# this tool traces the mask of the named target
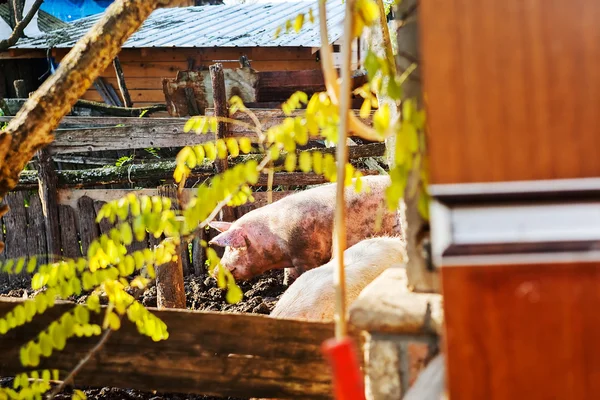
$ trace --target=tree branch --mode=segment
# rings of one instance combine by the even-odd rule
[[[22,36],[24,30],[28,25],[31,21],[33,17],[40,7],[44,0],[36,0],[31,8],[23,19],[17,23],[11,35],[8,39],[2,40],[0,42],[0,51],[5,51],[10,47],[17,43],[18,39]],[[17,17],[15,13],[15,18]]]
[[[110,5],[101,19],[77,43],[62,61],[56,73],[50,76],[42,85],[26,102],[4,131],[0,133],[0,199],[16,186],[20,173],[36,151],[52,142],[54,138],[53,133],[60,121],[71,109],[74,103],[82,96],[92,83],[111,63],[119,51],[123,43],[140,27],[143,22],[159,5],[170,4],[170,0],[117,0]]]

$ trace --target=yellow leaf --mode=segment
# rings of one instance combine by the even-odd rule
[[[310,152],[301,152],[299,158],[299,166],[302,171],[306,173],[311,171],[312,158]]]
[[[252,143],[250,139],[246,137],[243,137],[239,139],[239,146],[241,151],[245,154],[249,153],[252,149]]]
[[[269,154],[272,160],[274,161],[278,160],[278,159],[280,155],[280,151],[278,147],[279,146],[274,145],[269,148]]]
[[[243,299],[243,293],[241,289],[235,283],[229,285],[228,290],[226,294],[226,301],[231,304],[235,304],[239,302]]]
[[[365,119],[366,119],[370,116],[371,108],[371,102],[368,98],[364,100],[359,113],[360,118]]]
[[[195,145],[197,146],[193,146],[192,148],[196,157],[196,161],[198,165],[202,164],[203,161],[205,157],[205,153],[204,149],[202,145]]]
[[[238,157],[240,148],[239,150],[238,142],[233,138],[228,138],[226,141],[227,149],[228,153],[233,157]]]
[[[312,8],[309,8],[309,21],[312,23],[316,22],[315,21],[315,19],[313,13]]]
[[[281,26],[278,26],[275,31],[274,35],[274,39],[277,39],[280,35],[282,30]]]
[[[108,327],[113,330],[117,330],[120,328],[121,324],[120,319],[115,313],[111,312],[110,312],[107,317],[108,321]]]
[[[213,142],[209,142],[204,144],[205,153],[207,158],[212,161],[216,160],[217,155],[217,151],[214,143]]]
[[[292,172],[295,170],[296,166],[296,158],[297,158],[295,153],[290,153],[292,154],[288,154],[285,160],[284,166],[287,172]]]
[[[46,332],[42,332],[40,335],[39,344],[41,352],[41,354],[45,357],[49,357],[52,353],[52,341],[50,337]]]
[[[312,152],[313,162],[313,168],[315,173],[319,174],[319,175],[323,173],[323,154],[318,151],[314,151],[316,152]]]
[[[302,13],[300,14],[298,14],[294,22],[294,29],[297,34],[302,28],[304,21],[304,14]]]
[[[193,117],[189,119],[184,126],[183,130],[186,134],[187,133],[192,130],[194,126],[196,123],[196,118]]]
[[[226,142],[222,139],[218,139],[216,142],[216,146],[217,150],[218,158],[222,159],[226,159],[228,154]]]
[[[151,199],[152,207],[152,211],[155,213],[161,213],[163,208],[162,207],[162,201],[161,197],[157,196],[152,196]]]

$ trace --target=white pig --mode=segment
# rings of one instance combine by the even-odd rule
[[[270,315],[271,317],[325,321],[333,321],[335,306],[335,289],[333,285],[333,273],[338,259],[334,257],[331,261],[319,267],[307,271],[297,278],[283,294]],[[346,291],[346,310],[358,296],[363,289],[386,269],[393,265],[402,265],[406,261],[405,242],[399,237],[384,236],[371,238],[361,241],[344,251]]]

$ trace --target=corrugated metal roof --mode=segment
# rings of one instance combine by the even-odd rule
[[[317,1],[295,1],[289,2],[228,5],[217,5],[194,7],[164,8],[154,11],[138,31],[131,36],[122,48],[177,47],[185,48],[230,47],[320,47]],[[21,39],[13,48],[31,49],[36,48],[70,48],[101,18],[102,13],[69,23],[69,27],[57,30],[35,39]],[[327,4],[327,14],[330,42],[334,42],[342,36],[343,29],[344,5],[341,0],[329,0]],[[282,33],[277,39],[272,38],[277,27],[284,24],[287,19],[293,19],[300,13],[307,13],[311,7],[316,20],[311,24],[307,18],[301,32]]]
[[[47,32],[63,28],[68,26],[68,24],[53,16],[47,13],[42,10],[38,10],[38,26],[41,31]],[[10,18],[8,4],[0,4],[0,18],[3,18],[9,24]]]

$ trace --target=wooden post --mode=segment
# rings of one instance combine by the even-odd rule
[[[177,261],[172,262],[158,266],[156,270],[157,304],[157,308],[186,308],[186,300],[183,277],[182,254],[187,258],[187,243],[182,243]],[[177,192],[175,186],[162,186],[157,189],[160,196],[169,197],[175,200],[172,207],[176,207]]]
[[[429,235],[429,221],[425,220],[419,211],[418,203],[421,197],[425,195],[422,189],[422,164],[416,164],[409,173],[404,196],[405,205],[405,219],[406,223],[405,232],[408,261],[407,265],[408,285],[418,292],[429,292],[440,293],[440,286],[439,273],[432,266],[428,249]],[[419,58],[418,11],[418,0],[406,0],[398,4],[397,14],[401,20],[397,32],[398,49],[397,67],[400,73],[404,73],[416,62],[417,67],[402,84],[402,100],[415,100],[420,109],[424,106],[420,75],[421,71]],[[425,152],[421,150],[420,154],[414,153],[414,159],[425,160]],[[426,132],[419,132],[423,142],[426,142]],[[396,144],[388,142],[393,148]],[[387,153],[393,156],[394,152],[392,151]]]
[[[48,150],[44,149],[38,151],[38,180],[39,196],[42,203],[42,208],[45,220],[47,249],[48,253],[48,261],[54,260],[61,255],[61,248],[60,235],[57,190],[58,179],[53,161]]]
[[[125,79],[121,65],[118,56],[113,59],[113,64],[117,78],[118,85],[123,101],[124,106],[129,108],[133,106],[133,104],[128,90],[126,84]]]
[[[21,79],[13,81],[13,85],[16,93],[16,98],[29,98],[28,94],[25,81]]]
[[[212,87],[213,91],[214,107],[215,116],[222,117],[227,117],[228,113],[227,100],[223,67],[221,63],[217,63],[209,67],[210,71]],[[230,207],[225,206],[220,213],[220,220],[230,222],[234,220],[235,218],[234,210]],[[219,122],[215,139],[221,139],[225,137],[228,128],[226,123],[223,122]],[[227,159],[216,159],[215,164],[217,173],[221,173],[227,169],[228,165]]]

